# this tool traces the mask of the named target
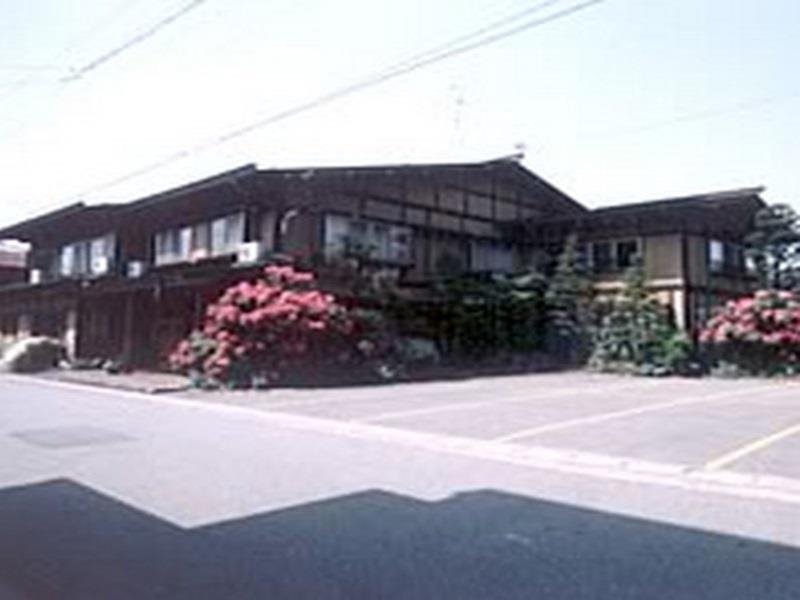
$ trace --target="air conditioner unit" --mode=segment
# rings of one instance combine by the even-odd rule
[[[41,269],[31,269],[28,276],[28,280],[31,285],[37,285],[41,283],[43,274]]]
[[[191,251],[190,258],[190,262],[198,262],[205,259],[209,257],[209,253],[208,249],[204,248],[197,248]]]
[[[138,278],[143,276],[146,270],[146,266],[144,261],[129,261],[127,264],[127,278]]]
[[[261,257],[261,253],[262,245],[256,241],[254,242],[246,242],[241,244],[237,247],[236,262],[240,264],[256,263]]]
[[[108,257],[101,256],[99,257],[94,257],[91,261],[90,270],[92,275],[102,275],[108,273],[110,264]]]

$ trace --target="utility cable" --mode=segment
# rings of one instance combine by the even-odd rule
[[[106,63],[114,59],[125,52],[149,39],[165,28],[169,26],[196,9],[208,0],[192,0],[175,12],[169,15],[142,32],[134,36],[122,44],[110,50],[80,67],[71,70],[69,74],[60,80],[65,83],[75,81]]]
[[[260,129],[310,111],[356,93],[443,61],[475,50],[525,32],[568,17],[602,3],[606,0],[586,0],[544,16],[533,19],[498,32],[475,39],[476,32],[460,36],[456,40],[463,39],[468,41],[459,45],[453,45],[455,40],[419,54],[413,59],[404,60],[359,81],[323,94],[308,101],[229,131],[188,148],[183,149],[168,155],[157,161],[99,185],[85,190],[74,197],[80,198],[86,195],[111,188],[216,146],[224,144]],[[538,4],[539,9],[552,5],[554,0]],[[435,48],[445,48],[439,52]],[[535,10],[535,6],[526,11]]]

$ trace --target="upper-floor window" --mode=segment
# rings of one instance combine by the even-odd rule
[[[62,277],[99,276],[109,273],[116,254],[116,237],[112,234],[88,240],[83,240],[60,247],[58,271]]]
[[[639,246],[637,240],[625,240],[616,243],[616,266],[621,269],[626,269],[635,265],[639,254]]]
[[[215,220],[211,222],[211,255],[218,256],[235,253],[245,237],[245,222],[244,213],[235,213]]]
[[[742,246],[736,244],[714,239],[708,241],[707,251],[709,272],[720,274],[721,273],[738,274],[744,272],[746,268],[746,263]]]
[[[594,270],[601,273],[611,271],[613,266],[612,247],[611,242],[600,242],[592,244],[592,265]]]
[[[708,245],[708,266],[710,271],[715,272],[722,272],[725,267],[725,257],[724,242],[717,240],[709,240]]]
[[[236,213],[215,220],[162,231],[156,234],[154,239],[155,261],[156,266],[203,259],[212,256],[221,256],[235,253],[245,238],[245,218],[244,213]]]
[[[635,239],[624,239],[626,240],[605,241],[592,243],[591,248],[591,261],[594,271],[600,273],[605,273],[624,270],[634,266],[641,256],[640,245],[639,241]]]
[[[326,255],[331,256],[350,254],[358,254],[375,260],[399,263],[412,263],[412,230],[409,226],[393,225],[378,221],[351,218],[345,216],[328,214],[325,218],[324,242]]]
[[[192,227],[185,227],[162,231],[156,234],[155,239],[155,264],[158,265],[168,264],[185,261],[190,259],[191,244],[192,238]]]

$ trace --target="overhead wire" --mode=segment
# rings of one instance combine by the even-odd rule
[[[142,4],[143,0],[123,0],[123,1],[75,37],[76,38],[56,54],[54,61],[60,62],[60,58],[70,53],[84,45],[99,33],[113,24],[135,7]],[[60,70],[63,72],[66,69],[62,66]]]
[[[800,97],[800,92],[764,97],[752,98],[728,105],[694,111],[685,112],[666,119],[653,121],[619,129],[614,131],[586,136],[590,139],[605,139],[622,137],[654,131],[671,127],[706,121],[734,114],[756,110],[784,101]]]
[[[209,0],[191,0],[188,4],[184,4],[177,10],[171,12],[121,44],[88,61],[77,67],[59,66],[55,64],[39,66],[34,65],[26,71],[60,71],[64,74],[60,77],[49,79],[50,83],[68,84],[83,78],[86,74],[97,69],[106,63],[116,58],[125,52],[147,40],[196,9]],[[53,58],[51,62],[56,63],[64,56],[78,47],[88,39],[130,10],[137,2],[125,2],[95,24],[75,42],[60,50]],[[37,78],[31,76],[10,83],[2,87],[11,87],[10,92],[0,95],[0,99],[7,98],[17,91],[23,89],[36,82]],[[4,67],[0,65],[0,71]]]
[[[602,3],[607,0],[584,0],[554,12],[514,25],[516,21],[554,5],[561,0],[547,0],[509,17],[502,19],[495,24],[484,27],[417,54],[410,58],[394,64],[360,80],[323,94],[307,101],[228,131],[191,147],[174,152],[157,161],[76,194],[74,198],[79,199],[86,195],[111,188],[154,171],[198,153],[229,142],[263,128],[313,110],[335,101],[443,61],[484,47],[525,32],[568,17]],[[504,25],[512,25],[499,31],[493,31]]]
[[[4,100],[37,83],[66,85],[84,77],[87,73],[96,69],[105,63],[115,58],[132,47],[140,44],[198,7],[208,0],[195,0],[182,6],[179,10],[171,12],[143,31],[129,39],[124,43],[108,51],[77,68],[56,65],[60,59],[82,45],[90,38],[130,11],[134,7],[141,4],[142,0],[126,0],[96,22],[77,39],[59,51],[50,61],[54,64],[42,65],[5,65],[6,68],[18,67],[35,72],[56,72],[67,73],[59,77],[32,74],[23,78],[0,83],[0,100]],[[27,128],[27,124],[23,118],[7,123],[11,126],[0,133],[4,139]],[[0,66],[0,70],[4,70],[4,64]]]
[[[106,63],[116,58],[125,52],[151,38],[165,28],[173,24],[208,1],[209,0],[191,0],[190,2],[133,37],[121,44],[79,67],[72,69],[70,73],[60,80],[66,83],[78,80],[88,73],[95,70]]]

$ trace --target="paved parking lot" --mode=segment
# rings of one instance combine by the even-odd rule
[[[463,381],[327,390],[279,390],[263,394],[235,394],[227,400],[275,413],[311,417],[359,426],[435,435],[447,440],[478,440],[490,445],[535,448],[602,460],[636,461],[668,467],[681,472],[718,472],[800,479],[800,381],[652,379],[618,377],[583,373],[571,373],[474,379]]]
[[[0,380],[0,598],[170,598],[464,598],[614,598],[795,599],[800,597],[800,479],[757,481],[728,469],[764,469],[791,475],[797,384],[623,379],[576,374],[351,389],[222,394],[151,395],[6,375]]]

